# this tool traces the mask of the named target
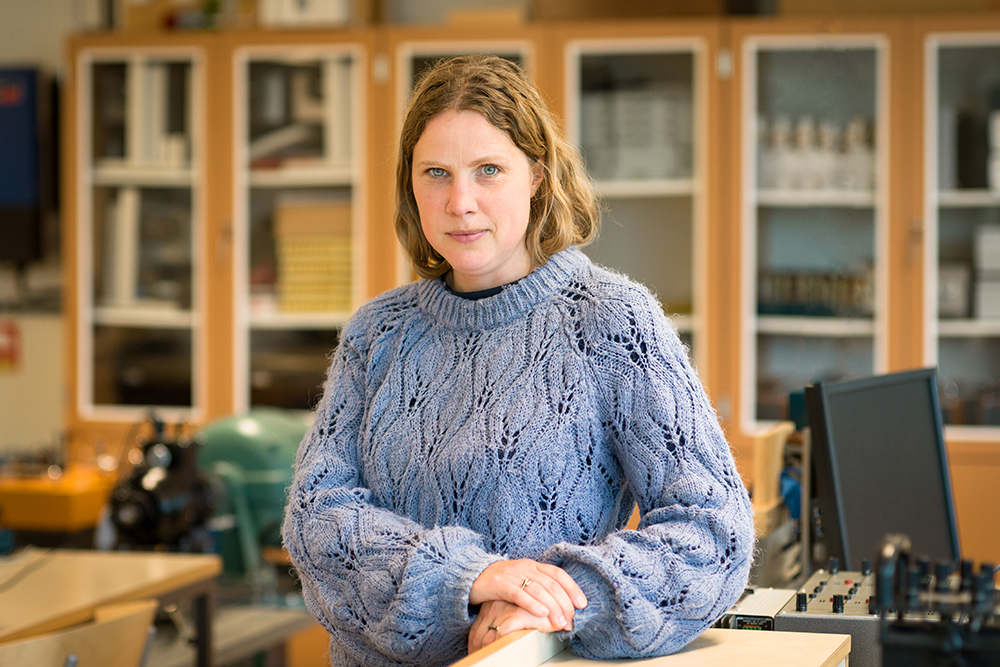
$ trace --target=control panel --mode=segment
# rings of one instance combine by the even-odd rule
[[[880,630],[876,591],[876,579],[869,560],[863,561],[861,571],[840,571],[837,558],[832,558],[827,569],[817,570],[775,616],[774,629],[780,631],[830,633],[852,635],[850,667],[881,667]]]

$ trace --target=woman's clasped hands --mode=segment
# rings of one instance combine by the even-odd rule
[[[495,562],[486,568],[473,583],[469,600],[471,605],[480,605],[480,611],[470,630],[468,645],[471,653],[505,635],[518,630],[531,629],[547,632],[572,629],[575,610],[584,608],[587,603],[586,597],[581,589],[565,570],[554,565],[542,563],[528,559]]]

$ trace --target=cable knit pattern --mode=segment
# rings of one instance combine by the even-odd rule
[[[563,633],[575,654],[591,658],[642,657],[673,653],[703,631],[737,600],[747,581],[754,543],[750,502],[714,412],[676,334],[654,297],[642,286],[590,263],[583,253],[571,247],[496,296],[472,302],[450,293],[440,280],[419,281],[386,293],[362,307],[346,326],[334,356],[315,424],[300,448],[284,526],[284,542],[299,573],[308,607],[330,633],[333,665],[445,665],[465,655],[471,619],[468,601],[472,582],[488,564],[500,559],[527,557],[563,566],[586,593],[589,605],[576,613],[573,632]],[[644,515],[638,531],[623,530],[635,501]]]

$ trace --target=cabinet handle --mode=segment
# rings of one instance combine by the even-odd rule
[[[215,243],[215,253],[217,262],[223,262],[228,261],[231,255],[233,233],[232,228],[232,219],[227,219],[217,235]]]
[[[908,244],[908,257],[910,265],[915,265],[919,262],[923,244],[924,231],[922,218],[918,217],[914,217],[909,221]]]
[[[717,51],[716,64],[716,72],[720,79],[727,80],[731,77],[733,65],[732,60],[732,54],[729,48],[721,48]]]

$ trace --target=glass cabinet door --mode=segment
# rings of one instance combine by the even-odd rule
[[[925,308],[928,313],[924,354],[927,365],[938,365],[942,407],[946,425],[1000,426],[1000,227],[1000,32],[992,33],[930,35],[925,42],[926,143],[925,166],[926,273],[927,279]]]
[[[95,50],[83,52],[78,62],[78,136],[80,162],[78,272],[78,393],[81,413],[134,420],[141,417],[142,411],[152,406],[169,418],[188,419],[201,404],[202,390],[195,369],[202,352],[200,277],[195,240],[201,227],[199,182],[201,125],[197,112],[203,95],[201,55],[191,50]]]
[[[337,346],[339,329],[365,297],[365,245],[361,189],[364,118],[361,93],[362,52],[348,45],[325,47],[293,46],[239,49],[235,58],[235,237],[237,256],[236,399],[237,407],[266,406],[308,410],[319,400],[330,352]]]
[[[704,311],[702,253],[705,218],[704,149],[707,111],[704,104],[705,46],[698,38],[571,40],[566,45],[566,93],[569,137],[578,145],[604,204],[601,233],[597,241],[584,249],[595,263],[617,270],[646,285],[658,298],[697,360],[702,350],[697,336]]]
[[[747,38],[743,43],[742,193],[743,243],[743,381],[741,415],[749,432],[755,422],[788,418],[788,397],[812,382],[841,380],[881,372],[886,363],[887,294],[886,256],[888,183],[886,164],[887,111],[887,46],[883,38],[858,36],[772,36]]]

